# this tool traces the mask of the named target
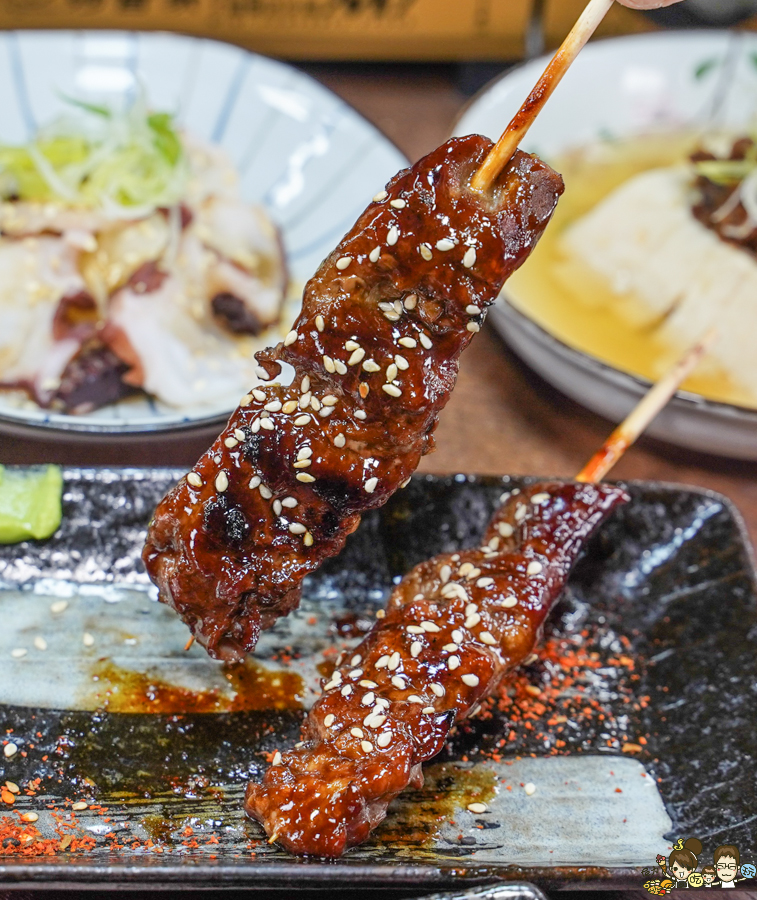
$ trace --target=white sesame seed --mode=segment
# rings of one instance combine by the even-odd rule
[[[298,451],[297,458],[298,461],[308,459],[312,456],[312,447],[308,446],[304,446]]]
[[[334,723],[335,719],[335,715],[330,713],[324,719],[324,726],[329,727]]]
[[[375,668],[379,669],[386,667],[389,661],[389,655],[383,655],[375,662]]]
[[[394,686],[401,690],[405,689],[406,683],[404,679],[400,676],[392,676],[391,682]]]
[[[86,809],[88,805],[86,801],[78,801],[73,803],[71,808],[75,811],[81,811]]]
[[[468,673],[463,675],[461,679],[466,686],[474,687],[478,686],[480,681],[477,675],[470,673]]]
[[[369,252],[369,260],[373,263],[377,263],[380,257],[381,248],[378,246]]]
[[[361,345],[353,339],[348,339],[344,344],[344,348],[349,351],[357,350]]]
[[[282,511],[282,504],[280,500],[276,499],[273,502],[272,507],[275,515],[279,516]]]
[[[422,650],[422,646],[421,642],[416,640],[411,645],[410,651],[411,657],[416,658],[418,657]]]
[[[365,706],[372,706],[374,702],[375,698],[375,694],[371,691],[370,691],[364,695],[361,702]]]
[[[346,443],[346,439],[343,433],[339,433],[333,440],[334,445],[338,448],[343,448]]]
[[[283,507],[291,509],[297,507],[298,503],[297,499],[293,497],[285,497],[281,502]]]
[[[94,636],[88,632],[84,632],[82,639],[84,646],[89,647],[93,646],[95,642]]]
[[[33,641],[33,643],[36,649],[43,651],[47,650],[48,646],[47,642],[44,638],[40,636],[36,636]]]
[[[480,315],[481,311],[480,307],[474,304],[470,304],[466,306],[465,311],[469,316],[475,316]]]
[[[323,690],[328,691],[338,686],[341,682],[333,678],[328,683],[324,685]]]
[[[389,230],[387,236],[387,245],[392,246],[396,244],[398,240],[399,234],[397,227],[393,225]]]
[[[381,727],[386,721],[387,717],[382,714],[373,714],[370,718],[370,727],[374,729]]]
[[[390,201],[390,206],[397,209],[401,209],[406,207],[406,200],[399,198],[398,199],[394,199]]]
[[[50,606],[50,611],[55,614],[61,613],[67,609],[68,605],[68,601],[64,600],[58,600],[53,602]]]
[[[259,492],[264,499],[270,499],[273,495],[272,491],[265,485],[261,484],[259,487]]]
[[[459,647],[457,643],[452,642],[447,644],[442,647],[442,651],[443,650],[450,653],[454,653],[458,651]]]
[[[468,804],[467,809],[471,812],[475,814],[482,814],[486,812],[488,808],[486,804],[479,802],[473,802]]]
[[[401,397],[402,393],[401,389],[392,384],[382,384],[382,390],[386,393],[395,398]]]
[[[309,415],[299,415],[294,421],[294,425],[299,426],[303,426],[309,423],[311,419]]]
[[[364,732],[358,727],[353,727],[350,731],[351,735],[358,738],[364,738]]]
[[[277,400],[273,400],[265,405],[264,408],[266,411],[273,412],[277,412],[281,410],[282,406],[281,402]]]
[[[28,651],[26,648],[15,648],[11,650],[11,657],[15,659],[20,659],[27,655]]]
[[[343,256],[337,260],[336,265],[337,269],[341,270],[345,270],[350,264],[352,262],[352,258],[348,256]]]
[[[334,362],[337,374],[345,375],[347,371],[347,367],[343,361],[335,358]]]
[[[514,515],[515,520],[519,522],[525,518],[527,514],[527,507],[523,504],[519,503],[516,507]]]
[[[463,643],[464,637],[463,633],[460,629],[456,629],[452,631],[451,636],[454,641],[459,644]]]
[[[391,742],[392,736],[391,732],[384,732],[377,737],[376,742],[379,747],[384,748],[388,746]]]
[[[456,245],[454,241],[450,239],[446,238],[442,238],[436,242],[436,249],[440,251],[445,252],[453,249]]]
[[[364,362],[362,366],[363,370],[370,373],[374,373],[380,371],[380,367],[373,359],[369,359]]]
[[[407,360],[401,355],[397,354],[394,358],[395,366],[400,370],[404,371],[409,368],[409,364]]]
[[[354,654],[350,661],[350,665],[354,667],[358,665],[362,662],[362,656],[359,654]]]
[[[365,420],[367,417],[367,413],[363,410],[359,409],[354,412],[355,417],[361,420]]]
[[[257,489],[260,485],[262,480],[259,475],[254,475],[251,479],[248,486],[252,489]]]
[[[303,483],[312,483],[317,480],[311,475],[307,473],[303,472],[299,472],[295,475],[297,480]]]
[[[345,685],[341,690],[341,695],[345,697],[347,697],[351,695],[353,688],[349,685]]]
[[[255,366],[255,373],[260,380],[265,382],[269,381],[270,377],[267,372],[264,368],[260,366]]]
[[[272,759],[271,766],[277,766],[281,765],[282,761],[282,757],[281,753],[277,750],[274,755]]]
[[[372,752],[374,748],[372,743],[364,739],[361,743],[361,748],[365,754]]]
[[[466,326],[466,330],[471,333],[478,333],[480,330],[480,325],[474,321],[469,321]]]
[[[305,375],[302,379],[300,385],[300,389],[301,393],[305,393],[309,391],[311,384],[309,376]]]
[[[482,631],[479,635],[480,640],[485,644],[492,646],[496,645],[497,643],[496,639],[493,637],[489,631]]]
[[[310,400],[310,407],[316,412],[320,410],[321,406],[320,402],[317,397],[312,396]]]
[[[386,381],[390,382],[394,381],[397,377],[398,373],[398,368],[395,363],[391,363],[387,368],[386,373]]]
[[[333,374],[336,372],[335,364],[332,358],[327,355],[323,355],[322,359],[323,361],[324,367],[328,373]]]
[[[252,390],[252,395],[257,401],[262,402],[266,401],[267,396],[264,391],[257,389]]]
[[[432,341],[425,332],[421,332],[419,336],[420,341],[422,345],[425,349],[431,349],[433,345]]]
[[[416,307],[418,298],[416,294],[410,294],[403,300],[403,305],[406,310],[412,310]]]
[[[444,564],[440,571],[440,579],[444,585],[446,584],[451,576],[452,571],[450,565]]]
[[[470,573],[474,568],[473,564],[469,562],[464,562],[459,568],[458,574],[462,577],[464,577]]]
[[[476,583],[477,587],[484,588],[488,587],[494,584],[494,579],[490,577],[482,577],[477,579]]]
[[[284,346],[289,346],[297,341],[298,337],[298,332],[295,330],[291,330],[286,336],[284,340]]]
[[[257,434],[259,432],[260,428],[261,420],[257,419],[252,423],[251,427],[251,431],[253,434]]]
[[[322,315],[317,315],[315,319],[315,324],[318,331],[322,333],[325,327],[325,323]]]
[[[424,630],[422,627],[414,625],[406,625],[406,631],[411,634],[423,634]]]
[[[527,569],[527,575],[538,575],[543,571],[543,567],[541,563],[536,561],[533,561],[528,564]]]
[[[472,268],[476,261],[476,249],[473,247],[469,247],[466,252],[463,258],[463,265],[467,268]]]
[[[399,339],[398,343],[404,347],[411,349],[413,349],[417,346],[417,342],[415,339],[408,337],[403,337]]]
[[[473,613],[466,617],[465,624],[465,628],[470,629],[476,627],[480,623],[481,619],[481,615],[477,613]]]
[[[397,669],[400,663],[401,659],[399,652],[395,651],[391,655],[387,666],[390,671],[393,671]]]
[[[536,791],[536,786],[530,782],[525,784],[524,789],[525,793],[529,796],[533,795]]]
[[[509,523],[505,522],[502,522],[497,525],[497,529],[502,537],[508,538],[512,536],[514,532],[513,526]]]
[[[433,256],[431,246],[427,243],[421,243],[420,246],[420,253],[424,260],[429,261],[431,260]]]
[[[348,366],[353,366],[363,361],[365,357],[365,350],[361,347],[352,352],[347,362]]]
[[[460,661],[459,657],[455,656],[451,656],[448,660],[447,664],[450,671],[456,670],[460,665]]]
[[[407,702],[422,704],[425,703],[423,699],[417,695],[413,694],[414,695],[410,695],[406,698]]]
[[[307,529],[303,524],[294,522],[288,525],[289,532],[296,535],[304,534]]]
[[[378,479],[375,477],[370,477],[366,482],[364,486],[366,493],[373,493],[378,485]]]
[[[373,198],[373,202],[380,202],[384,200],[389,196],[386,190],[380,190]]]
[[[251,394],[245,394],[241,399],[239,403],[239,407],[247,407],[250,403],[252,399]]]
[[[476,603],[471,602],[466,605],[465,612],[466,616],[469,616],[478,611],[478,607]]]
[[[235,429],[234,431],[234,435],[237,439],[237,440],[241,442],[245,440],[246,436],[244,431],[240,429]]]
[[[195,487],[201,487],[203,483],[201,478],[198,474],[194,472],[187,473],[187,482],[191,485]]]
[[[13,742],[8,742],[3,749],[4,756],[7,758],[13,757],[18,751],[18,746]]]
[[[438,625],[432,622],[428,621],[422,621],[421,624],[423,631],[430,633],[437,633],[441,630]]]
[[[268,430],[270,431],[274,430],[274,424],[271,419],[260,419],[260,425],[264,430]]]
[[[550,498],[550,494],[543,492],[532,495],[531,500],[532,504],[536,505],[540,505],[547,502]]]

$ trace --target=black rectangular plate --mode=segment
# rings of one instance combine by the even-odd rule
[[[111,819],[152,835],[161,852],[111,849],[99,834],[93,852],[29,858],[0,855],[0,884],[163,885],[306,888],[342,885],[460,887],[494,879],[527,880],[553,888],[588,884],[610,888],[640,887],[644,877],[640,865],[572,863],[518,865],[501,854],[509,821],[459,822],[459,837],[441,827],[465,804],[466,790],[480,790],[469,776],[511,730],[502,763],[549,754],[619,758],[623,744],[645,734],[647,743],[636,757],[656,782],[672,824],[666,840],[697,835],[709,851],[722,842],[757,849],[757,762],[757,609],[753,560],[741,519],[725,498],[707,491],[639,482],[628,486],[633,502],[618,511],[589,546],[547,628],[547,639],[585,634],[584,642],[603,664],[586,684],[587,698],[600,697],[607,718],[583,720],[561,733],[565,745],[556,745],[549,711],[528,730],[497,709],[460,729],[430,769],[429,787],[400,799],[371,841],[335,862],[294,858],[262,841],[262,831],[242,818],[240,804],[244,783],[264,770],[264,755],[297,739],[302,710],[172,714],[73,711],[15,706],[0,706],[0,722],[27,755],[0,759],[0,780],[43,779],[38,797],[18,799],[17,810],[39,809],[83,794],[107,806]],[[475,545],[502,492],[534,479],[418,476],[382,510],[367,516],[341,555],[306,582],[301,616],[325,607],[334,644],[363,630],[395,581],[413,565],[437,553]],[[147,586],[139,557],[147,523],[158,500],[182,473],[165,469],[66,469],[63,521],[50,541],[0,547],[0,588],[31,590],[52,582]],[[213,829],[221,838],[211,859],[207,845],[195,851],[182,845],[177,833],[189,821],[201,836]],[[535,684],[550,680],[549,665],[538,659],[526,669]],[[634,660],[634,674],[610,664],[620,648]],[[292,641],[285,621],[274,632],[282,648]],[[99,821],[95,813],[81,813],[82,828]]]

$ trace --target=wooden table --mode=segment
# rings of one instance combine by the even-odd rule
[[[610,423],[574,404],[534,375],[508,351],[493,330],[487,325],[464,356],[458,385],[436,431],[438,450],[423,461],[421,471],[439,473],[528,474],[569,477],[577,472],[610,431]],[[397,144],[412,161],[444,141],[467,98],[458,87],[458,71],[451,67],[373,66],[369,68],[319,65],[308,67],[308,71],[351,103]],[[695,485],[721,492],[734,502],[743,515],[754,541],[757,537],[757,466],[690,453],[645,438],[625,456],[613,473],[616,478],[670,481]],[[205,439],[190,438],[162,447],[144,448],[115,446],[94,449],[85,445],[45,444],[5,438],[0,443],[0,461],[11,463],[50,461],[74,464],[161,465],[191,466],[205,447]]]

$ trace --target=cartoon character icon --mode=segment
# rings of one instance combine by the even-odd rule
[[[688,877],[688,885],[693,888],[699,888],[703,886],[704,880],[703,875],[699,872],[692,872]]]
[[[738,848],[734,845],[721,845],[716,850],[713,856],[714,864],[721,888],[735,888],[735,883],[739,874],[739,868],[740,856]]]
[[[690,838],[684,842],[680,838],[676,843],[668,859],[668,876],[676,880],[675,889],[689,888],[689,880],[696,869],[699,855],[702,849],[701,841],[695,838]]]
[[[757,868],[752,864],[744,864],[740,866],[741,872],[745,879],[751,879],[757,877]]]
[[[712,888],[716,877],[716,868],[712,865],[706,865],[701,870],[701,874],[705,888]]]
[[[665,878],[663,879],[658,879],[650,880],[644,883],[644,887],[650,894],[657,895],[664,895],[670,893],[675,882],[669,878]]]

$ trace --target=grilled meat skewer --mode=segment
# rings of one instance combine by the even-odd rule
[[[406,786],[423,784],[421,764],[440,751],[453,724],[469,715],[509,671],[523,662],[532,652],[547,614],[561,593],[581,549],[614,508],[629,500],[623,489],[612,485],[539,483],[511,496],[492,518],[480,548],[437,557],[414,568],[393,591],[385,611],[345,665],[339,666],[323,687],[323,693],[309,713],[303,727],[303,741],[293,750],[276,755],[262,782],[248,785],[245,803],[246,812],[263,824],[268,834],[290,851],[334,858],[365,839],[385,817],[387,806]]]
[[[505,280],[528,256],[549,220],[563,188],[562,178],[537,158],[518,151],[487,195],[471,191],[468,181],[493,144],[484,137],[470,136],[451,140],[396,177],[375,198],[306,287],[301,314],[283,343],[257,355],[261,373],[270,382],[246,396],[215,443],[158,507],[149,531],[143,559],[164,603],[171,604],[212,657],[234,660],[253,650],[261,630],[298,605],[302,579],[341,548],[365,511],[381,506],[410,476],[431,446],[439,412],[447,402],[457,377],[459,355],[480,327],[486,308],[495,300]]]

